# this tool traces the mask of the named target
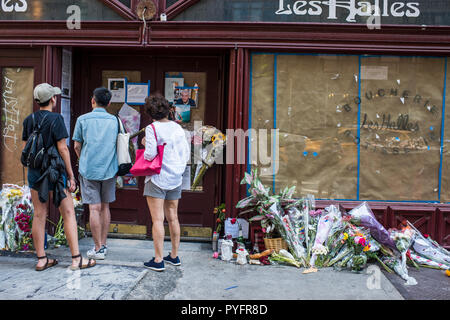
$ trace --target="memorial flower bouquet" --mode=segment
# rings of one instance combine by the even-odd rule
[[[16,206],[16,215],[14,219],[19,229],[18,231],[19,235],[19,248],[24,251],[28,251],[32,249],[33,245],[31,231],[32,231],[33,209],[31,205],[26,201]]]
[[[407,252],[412,244],[415,233],[414,229],[410,228],[412,227],[406,226],[408,227],[405,227],[401,230],[394,230],[396,229],[391,230],[391,239],[394,241],[397,248],[401,255],[402,267],[402,268],[406,270],[406,265],[408,257],[407,256]]]
[[[418,283],[417,282],[414,278],[409,276],[406,267],[403,267],[402,263],[398,258],[390,256],[384,256],[382,260],[385,265],[386,265],[397,273],[400,277],[406,281],[405,285],[415,285]]]
[[[26,186],[22,187],[16,185],[4,184],[1,191],[0,196],[1,215],[0,216],[0,250],[10,250],[14,251],[19,250],[31,250],[31,229],[33,206],[32,206],[30,189]]]
[[[425,261],[430,260],[437,263],[450,267],[450,252],[441,246],[427,235],[426,237],[410,223],[408,221],[407,226],[415,231],[412,246],[411,246],[415,253],[426,259],[420,261]],[[413,259],[416,261],[418,259]]]
[[[362,204],[356,207],[348,213],[351,223],[360,226],[367,228],[370,232],[371,236],[375,239],[380,243],[393,249],[397,249],[395,243],[391,238],[389,232],[378,222],[370,208],[367,203],[368,202],[363,202]]]
[[[215,232],[218,233],[221,231],[225,220],[226,211],[225,207],[225,203],[222,203],[222,204],[215,208],[214,209],[213,213],[216,215],[216,228]]]
[[[449,252],[438,245],[428,237],[424,236],[411,225],[399,230],[386,230],[376,219],[368,204],[365,202],[355,208],[348,213],[341,213],[337,207],[331,205],[323,210],[316,210],[314,197],[310,196],[299,199],[292,198],[296,187],[283,189],[279,194],[272,194],[270,188],[263,185],[259,178],[256,169],[245,174],[241,184],[248,184],[248,196],[240,201],[235,205],[245,213],[252,212],[256,214],[249,221],[260,221],[266,236],[273,236],[276,232],[285,240],[289,248],[288,254],[274,253],[270,258],[272,262],[283,262],[308,268],[303,273],[317,272],[316,267],[333,267],[339,269],[350,269],[355,272],[361,272],[369,261],[378,262],[387,272],[396,273],[406,281],[409,286],[417,283],[415,279],[409,276],[406,264],[407,259],[417,267],[421,265],[448,270]],[[422,256],[418,251],[428,257]]]
[[[214,127],[210,126],[201,126],[194,134],[192,141],[194,145],[193,151],[194,153],[194,161],[193,168],[195,165],[193,184],[192,182],[191,191],[196,189],[207,170],[212,167],[215,162],[219,160],[223,153],[224,146],[226,145],[226,136],[221,131]],[[201,155],[197,155],[195,151],[199,147],[201,147]]]
[[[337,221],[341,219],[341,214],[335,206],[331,206],[326,208],[325,209],[325,213],[319,218],[316,235],[312,249],[312,256],[310,262],[311,266],[316,266],[316,262],[318,266],[323,266],[327,255],[329,251],[328,247],[324,245],[328,238],[332,227]]]
[[[357,272],[361,271],[366,264],[368,259],[366,253],[370,250],[371,246],[368,240],[367,231],[361,228],[351,225],[350,225],[343,234],[343,240],[347,248],[348,252],[337,265],[339,268],[343,268],[350,267],[353,271]]]
[[[409,252],[408,255],[409,253],[410,258],[420,265],[420,266],[444,270],[450,270],[450,266],[440,263],[437,262],[427,258],[425,258],[413,252]]]

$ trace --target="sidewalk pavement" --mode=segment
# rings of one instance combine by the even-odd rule
[[[232,262],[226,262],[212,258],[211,243],[182,242],[178,251],[183,265],[179,267],[166,264],[166,270],[160,273],[144,268],[142,263],[153,257],[153,242],[148,240],[108,239],[108,259],[98,261],[94,268],[77,271],[70,271],[70,252],[66,246],[46,251],[50,258],[57,258],[59,262],[57,266],[41,272],[34,271],[36,260],[34,254],[8,254],[0,251],[0,300],[28,299],[33,300],[214,300],[402,300],[403,298],[382,272],[368,273],[364,272],[359,274],[345,271],[338,272],[330,268],[321,269],[316,273],[302,275],[303,268],[281,265],[262,266],[254,265],[238,265]],[[81,251],[86,258],[86,251],[92,247],[92,238],[85,238],[79,241]],[[164,242],[165,254],[169,253],[171,247],[170,242]]]

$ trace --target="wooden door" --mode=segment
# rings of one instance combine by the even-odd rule
[[[220,78],[221,57],[169,56],[162,54],[152,56],[141,51],[124,53],[108,51],[80,52],[75,60],[75,70],[80,70],[77,78],[81,80],[74,90],[80,94],[73,107],[75,114],[73,125],[78,116],[91,111],[90,100],[93,90],[100,86],[107,86],[107,78],[118,78],[127,77],[130,82],[151,82],[151,92],[160,92],[164,94],[165,74],[170,73],[181,73],[190,81],[198,81],[200,86],[200,99],[202,103],[202,114],[198,117],[206,124],[220,128],[222,120],[222,82]],[[212,168],[206,174],[203,180],[202,191],[184,191],[179,206],[179,217],[181,225],[181,237],[196,238],[209,238],[214,224],[213,209],[219,199],[220,189],[220,170]],[[110,232],[151,236],[151,221],[145,198],[143,197],[144,177],[138,177],[136,187],[117,188],[115,203],[111,203],[111,223]],[[150,124],[150,118],[146,113],[143,106],[131,106],[140,113],[140,129]],[[108,111],[114,114],[118,112],[123,104],[113,104]],[[140,142],[143,135],[138,137],[138,147],[143,148]],[[82,69],[81,65],[88,66]]]
[[[221,129],[223,104],[221,92],[222,81],[221,76],[221,59],[218,57],[166,57],[162,58],[157,58],[156,81],[156,87],[160,88],[160,92],[165,93],[165,76],[171,76],[182,75],[184,79],[184,86],[194,86],[196,83],[199,87],[199,98],[197,109],[191,109],[191,123],[187,126],[182,125],[186,129],[193,130],[193,121],[200,121],[204,125],[209,125]],[[182,199],[179,206],[179,218],[182,226],[181,231],[181,236],[193,238],[207,238],[211,236],[211,232],[214,225],[214,217],[213,212],[214,206],[218,204],[221,182],[220,167],[214,166],[206,172],[202,182],[201,191],[183,191]]]

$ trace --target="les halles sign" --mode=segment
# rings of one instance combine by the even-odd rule
[[[347,22],[356,22],[356,16],[365,17],[373,16],[394,17],[408,17],[415,18],[419,17],[421,13],[420,8],[420,3],[416,2],[384,0],[359,1],[355,0],[349,0],[307,1],[301,1],[279,0],[279,9],[274,13],[278,15],[321,16],[328,13],[327,19],[332,20],[338,19],[338,9],[343,9],[347,12],[345,18]]]

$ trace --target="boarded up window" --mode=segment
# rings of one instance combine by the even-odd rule
[[[251,156],[249,160],[257,161],[253,166],[269,172],[264,182],[278,191],[282,188],[293,185],[297,187],[297,196],[312,194],[321,199],[376,200],[450,202],[449,151],[450,124],[442,132],[444,109],[445,58],[332,55],[252,54],[251,99],[250,103],[251,113],[250,126],[253,132],[263,129],[267,130],[266,139],[273,166],[264,166],[260,160],[260,150],[255,150],[255,144],[261,145],[261,133],[250,138]],[[278,129],[276,137],[268,131],[274,128]],[[441,162],[441,142],[444,150]]]
[[[34,68],[2,68],[1,95],[1,145],[0,150],[1,156],[0,160],[1,162],[0,185],[6,183],[10,183],[22,185],[26,184],[26,176],[24,177],[20,159],[22,148],[22,141],[23,121],[33,110],[33,92]]]
[[[420,58],[362,57],[362,66],[373,71],[361,74],[361,148],[360,195],[361,199],[391,200],[412,200],[439,201],[440,140],[441,134],[444,70],[445,59],[435,58]]]
[[[441,174],[442,178],[441,193],[441,202],[450,202],[450,109],[450,74],[447,70],[446,76],[446,86],[445,117],[444,136],[443,143],[442,170]],[[447,62],[447,66],[446,71],[448,68],[448,59]]]

